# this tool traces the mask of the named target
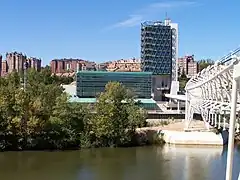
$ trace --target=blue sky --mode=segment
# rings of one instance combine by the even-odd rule
[[[26,53],[29,56],[35,56],[43,59],[44,64],[48,64],[51,59],[69,57],[91,60],[99,62],[123,58],[140,57],[140,23],[146,20],[164,20],[166,12],[173,21],[179,23],[179,55],[194,54],[197,59],[206,58],[218,59],[240,45],[240,24],[239,15],[240,0],[234,0],[229,1],[225,0],[170,0],[166,1],[156,0],[121,0],[119,1],[109,0],[43,0],[39,1],[31,0],[0,0],[0,53],[4,55],[9,51],[17,51]]]

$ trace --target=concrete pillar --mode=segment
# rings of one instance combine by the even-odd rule
[[[237,123],[236,132],[239,133],[239,129],[240,127],[239,123],[239,119],[237,119]]]
[[[226,130],[226,114],[224,110],[223,121],[223,130]]]
[[[209,110],[208,112],[208,124],[212,123],[211,122],[211,114]]]
[[[229,130],[228,147],[227,158],[226,175],[226,180],[232,180],[232,172],[233,164],[234,146],[235,128],[236,119],[236,115],[237,97],[237,85],[238,87],[237,79],[234,78],[235,76],[236,78],[236,73],[238,76],[237,68],[236,70],[234,66],[233,78],[232,86],[231,104],[231,110],[230,117]],[[239,75],[238,78],[240,77]]]
[[[170,97],[169,104],[171,105],[172,101]],[[170,110],[172,110],[172,108],[170,105]]]
[[[188,120],[188,93],[186,90],[186,95],[185,108],[185,124]]]
[[[177,100],[177,109],[179,115],[180,113],[180,102],[181,101]]]
[[[214,127],[217,127],[217,115],[215,111],[215,118]]]
[[[219,112],[218,119],[218,129],[222,128],[221,127],[221,114]]]

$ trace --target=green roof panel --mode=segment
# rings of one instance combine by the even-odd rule
[[[96,103],[97,101],[97,99],[95,98],[85,98],[71,97],[69,101],[69,102],[73,102],[86,103]],[[136,101],[139,101],[144,104],[154,104],[157,102],[152,99],[136,99]]]
[[[123,74],[127,74],[142,75],[152,75],[152,72],[116,72],[102,71],[78,71],[77,74],[80,74],[78,73],[83,74],[114,74],[118,75],[116,74],[120,75]]]

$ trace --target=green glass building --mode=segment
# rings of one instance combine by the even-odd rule
[[[107,83],[110,82],[116,81],[121,83],[127,88],[134,92],[134,94],[137,98],[150,99],[151,97],[152,74],[151,72],[117,72],[95,71],[81,71],[79,72],[78,72],[76,77],[77,85],[77,91],[76,95],[80,98],[94,98],[98,96],[101,92],[103,92]]]

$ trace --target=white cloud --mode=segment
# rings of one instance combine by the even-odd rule
[[[144,19],[151,18],[152,15],[156,13],[158,13],[164,10],[165,11],[173,8],[177,8],[189,6],[195,5],[198,3],[191,1],[185,1],[177,0],[179,1],[164,2],[154,3],[147,6],[146,8],[138,10],[136,14],[135,12],[135,15],[131,15],[126,19],[115,24],[107,28],[110,29],[124,27],[133,27],[139,25]]]
[[[112,26],[115,27],[132,27],[138,25],[140,21],[141,22],[143,20],[143,16],[141,15],[130,15],[128,19],[125,20],[115,24],[115,25]]]
[[[181,0],[177,1],[167,2],[154,3],[149,6],[149,8],[177,8],[181,7],[186,6],[196,5],[198,3],[191,1],[179,1]]]

